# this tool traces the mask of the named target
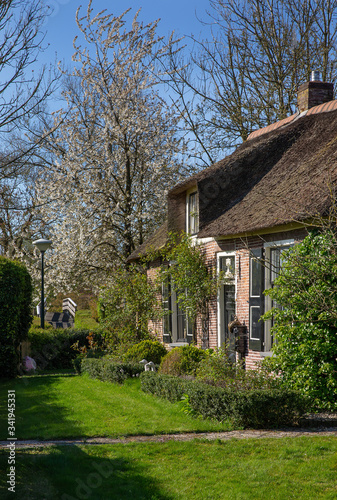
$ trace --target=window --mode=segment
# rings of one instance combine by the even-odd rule
[[[177,293],[171,285],[170,280],[162,284],[162,300],[165,313],[163,320],[163,341],[167,343],[190,343],[193,341],[194,333],[193,325],[177,301]]]
[[[198,199],[198,195],[197,190],[187,195],[187,232],[192,235],[197,233],[199,230],[199,212]]]
[[[260,318],[264,311],[263,281],[264,275],[264,267],[263,262],[264,254],[262,248],[257,248],[250,251],[249,280],[249,349],[257,351],[264,351],[264,325]]]

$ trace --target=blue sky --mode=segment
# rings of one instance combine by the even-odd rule
[[[160,35],[167,35],[173,31],[178,35],[198,35],[203,29],[196,16],[206,19],[205,13],[209,6],[209,0],[93,0],[94,14],[106,8],[108,13],[119,15],[124,12],[127,8],[131,7],[132,11],[128,15],[128,19],[132,19],[137,10],[141,8],[140,20],[144,22],[150,22],[160,18],[159,31]],[[66,65],[70,64],[73,51],[72,41],[78,31],[75,20],[77,6],[82,5],[82,13],[85,14],[88,2],[84,0],[45,0],[45,4],[51,7],[52,13],[46,21],[44,28],[46,32],[45,43],[49,44],[48,49],[40,55],[39,63],[54,62],[57,53],[57,60],[63,60]]]

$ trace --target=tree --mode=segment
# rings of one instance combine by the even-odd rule
[[[224,151],[247,139],[248,135],[255,129],[261,128],[296,112],[296,98],[299,84],[308,81],[312,70],[320,70],[324,81],[336,82],[337,73],[336,43],[337,39],[337,2],[333,0],[306,0],[299,2],[292,0],[210,0],[211,8],[203,24],[210,27],[211,36],[206,39],[198,39],[192,36],[194,47],[189,57],[182,58],[180,54],[172,54],[170,65],[171,79],[168,83],[177,95],[176,106],[182,111],[187,132],[195,144],[194,154],[196,161],[203,165],[211,164],[224,155]]]
[[[34,72],[38,55],[43,49],[43,39],[42,26],[49,10],[39,1],[25,2],[18,0],[3,0],[0,5],[0,69],[1,73],[0,94],[0,136],[1,140],[0,157],[0,243],[3,254],[9,257],[22,258],[27,251],[24,244],[36,230],[40,215],[35,213],[34,180],[37,169],[42,167],[33,162],[33,154],[43,135],[41,130],[29,138],[25,133],[37,128],[40,120],[47,112],[46,103],[54,91],[57,83],[57,78],[53,72],[48,72],[45,66]]]
[[[106,288],[102,288],[99,299],[99,311],[100,323],[110,331],[110,341],[111,347],[116,347],[121,345],[127,348],[130,344],[139,342],[150,337],[149,320],[160,317],[161,313],[161,309],[158,303],[156,288],[152,282],[147,280],[146,267],[132,265],[127,269],[120,267],[115,271],[109,284]]]
[[[315,407],[322,408],[337,409],[337,248],[337,234],[335,222],[329,227],[324,220],[322,229],[311,232],[303,241],[285,254],[283,266],[273,288],[266,292],[278,305],[264,315],[264,320],[273,320],[272,333],[275,339],[273,350],[274,355],[271,359],[271,368],[279,372],[287,385],[310,397]]]
[[[166,192],[186,171],[179,160],[184,147],[176,134],[178,118],[160,95],[155,61],[164,57],[175,45],[171,38],[167,45],[156,33],[157,22],[144,25],[138,20],[139,12],[134,17],[131,28],[127,30],[125,18],[130,9],[117,17],[103,11],[93,17],[90,1],[86,15],[80,18],[77,10],[77,25],[88,47],[84,48],[75,37],[74,70],[67,78],[64,95],[69,107],[62,112],[62,125],[45,140],[44,148],[55,157],[39,185],[39,198],[46,220],[56,221],[51,236],[57,258],[55,265],[58,283],[68,283],[72,286],[80,281],[95,283],[105,282],[109,273],[128,256],[165,217]]]
[[[166,246],[158,252],[164,262],[171,265],[163,265],[160,269],[157,279],[157,284],[170,283],[169,290],[175,291],[178,305],[195,326],[198,315],[201,319],[202,337],[203,344],[208,345],[209,331],[209,306],[211,301],[215,298],[219,288],[224,279],[223,273],[217,274],[215,268],[214,263],[207,261],[205,254],[197,244],[194,244],[190,236],[184,233],[178,235],[173,233],[170,236]],[[152,261],[155,255],[151,256]]]

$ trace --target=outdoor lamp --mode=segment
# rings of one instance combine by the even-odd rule
[[[45,329],[44,328],[44,252],[51,246],[52,242],[52,241],[44,239],[40,239],[33,242],[33,244],[40,250],[41,254],[41,328]]]

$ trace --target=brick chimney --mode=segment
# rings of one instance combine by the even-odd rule
[[[313,107],[324,103],[333,100],[333,84],[326,82],[320,82],[320,73],[317,71],[312,71],[311,76],[310,82],[307,82],[300,85],[298,89],[298,108],[300,113],[304,112]]]

